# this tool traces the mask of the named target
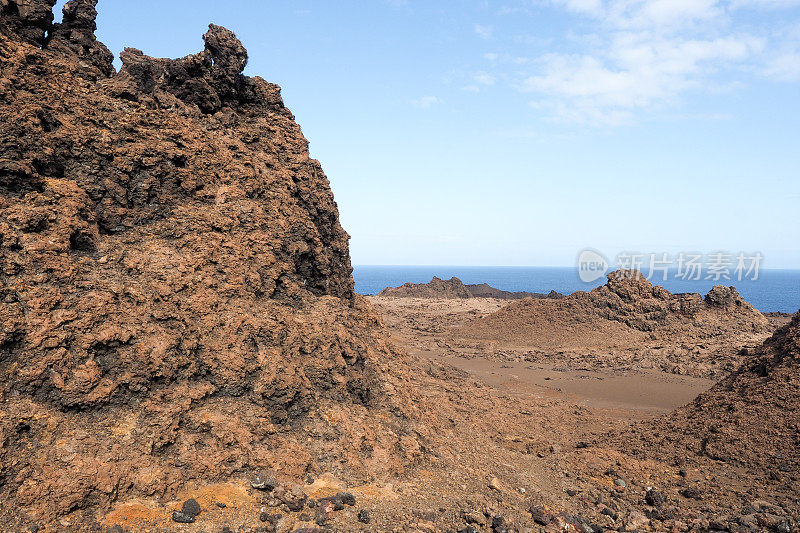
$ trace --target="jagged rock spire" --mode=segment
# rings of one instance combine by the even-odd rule
[[[44,44],[47,32],[51,29],[53,21],[53,10],[56,0],[0,0],[0,30],[7,34],[17,34],[22,40],[41,47]]]
[[[153,94],[159,91],[167,92],[187,103],[197,105],[203,113],[211,114],[226,106],[248,101],[253,99],[253,82],[242,74],[248,59],[247,51],[233,32],[223,27],[211,24],[208,31],[203,37],[206,46],[202,52],[174,60],[149,57],[137,49],[127,48],[121,54],[123,66],[111,89],[120,96],[136,99],[139,94]]]
[[[95,36],[97,11],[96,6],[98,0],[72,0],[63,7],[63,23],[55,24],[47,46],[48,48],[78,55],[90,68],[84,69],[85,77],[93,77],[92,68],[96,68],[102,76],[107,77],[114,74],[113,61],[113,55],[104,44],[98,41]]]

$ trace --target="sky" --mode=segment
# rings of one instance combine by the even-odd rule
[[[501,265],[572,266],[579,251],[589,246],[611,257],[623,250],[677,254],[682,251],[762,253],[765,268],[800,268],[800,0],[576,0],[426,1],[419,0],[323,1],[99,0],[98,36],[116,54],[129,45],[154,56],[177,57],[202,50],[201,37],[210,21],[235,31],[250,53],[246,73],[276,82],[331,182],[345,229],[350,233],[353,264]]]

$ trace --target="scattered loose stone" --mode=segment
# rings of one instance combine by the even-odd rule
[[[227,505],[225,503],[221,502],[215,502],[215,505],[218,507],[223,509],[227,507]]]
[[[172,515],[172,521],[179,523],[193,523],[195,519],[193,515],[187,515],[182,512],[178,511],[174,511]]]
[[[625,526],[627,531],[634,531],[639,529],[649,524],[650,523],[650,519],[642,513],[634,510],[629,513],[625,521]]]
[[[486,519],[483,513],[473,510],[471,511],[462,511],[462,518],[469,524],[474,524],[478,526],[486,526]]]
[[[627,486],[627,484],[623,479],[619,478],[614,480],[614,484],[618,487],[622,488],[626,488]]]
[[[650,488],[647,492],[645,498],[647,504],[655,507],[659,507],[663,506],[666,501],[666,496],[661,492],[655,489]]]
[[[258,490],[269,491],[274,490],[277,484],[274,479],[262,472],[257,472],[253,477],[250,482],[250,486]]]
[[[201,507],[197,501],[193,498],[187,500],[183,503],[181,512],[185,515],[195,517],[201,513]]]
[[[358,512],[358,521],[365,524],[369,524],[371,519],[370,518],[369,512],[363,509]]]
[[[295,485],[290,488],[280,487],[275,490],[275,495],[278,500],[285,504],[289,511],[296,512],[301,510],[305,507],[305,503],[307,499],[307,496],[299,485]]]
[[[537,524],[545,526],[552,522],[554,518],[554,514],[547,508],[542,506],[535,506],[531,507],[530,511],[532,518]]]
[[[341,492],[336,495],[337,499],[338,498],[346,505],[350,506],[354,506],[356,502],[355,496],[351,493],[347,492]]]
[[[467,525],[466,527],[458,531],[458,533],[480,533],[477,529],[470,525]]]
[[[492,531],[495,533],[507,533],[508,531],[505,525],[505,520],[503,516],[497,515],[493,517],[491,525]]]
[[[695,487],[689,487],[679,492],[680,494],[686,498],[698,500],[701,499],[701,494],[699,490]]]

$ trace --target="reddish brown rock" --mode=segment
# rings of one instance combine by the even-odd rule
[[[647,432],[645,452],[661,453],[663,457],[684,454],[688,446],[690,452],[734,464],[739,464],[777,475],[792,475],[800,470],[800,458],[796,452],[800,447],[800,312],[789,323],[777,330],[739,369],[688,405],[656,423],[656,431]]]
[[[132,49],[123,54],[123,70],[114,75],[107,49],[94,39],[95,0],[73,0],[64,7],[64,23],[52,26],[52,1],[3,0],[0,34],[0,368],[0,495],[8,530],[30,523],[47,524],[83,509],[87,525],[114,502],[133,497],[170,498],[188,481],[209,482],[245,476],[262,468],[298,477],[320,461],[345,464],[357,476],[374,451],[384,457],[371,471],[399,469],[411,455],[382,453],[403,441],[409,450],[420,434],[405,430],[415,410],[403,376],[402,360],[387,341],[374,312],[353,290],[348,244],[328,182],[275,84],[242,75],[248,54],[232,32],[211,24],[202,53],[177,60],[154,59]]]

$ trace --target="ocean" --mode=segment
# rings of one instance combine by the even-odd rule
[[[466,284],[486,283],[499,289],[510,291],[522,291],[546,293],[552,290],[566,294],[582,290],[587,291],[604,283],[604,278],[592,283],[585,283],[580,280],[576,268],[560,267],[484,267],[462,266],[390,266],[362,265],[354,267],[355,291],[363,295],[373,295],[388,287],[398,286],[407,282],[428,283],[434,275],[445,280],[455,275]],[[763,312],[781,312],[794,313],[800,310],[800,270],[785,270],[761,269],[758,280],[687,280],[677,279],[671,273],[666,281],[655,281],[653,285],[661,285],[673,293],[686,292],[696,292],[704,295],[715,285],[734,285],[744,299]]]

